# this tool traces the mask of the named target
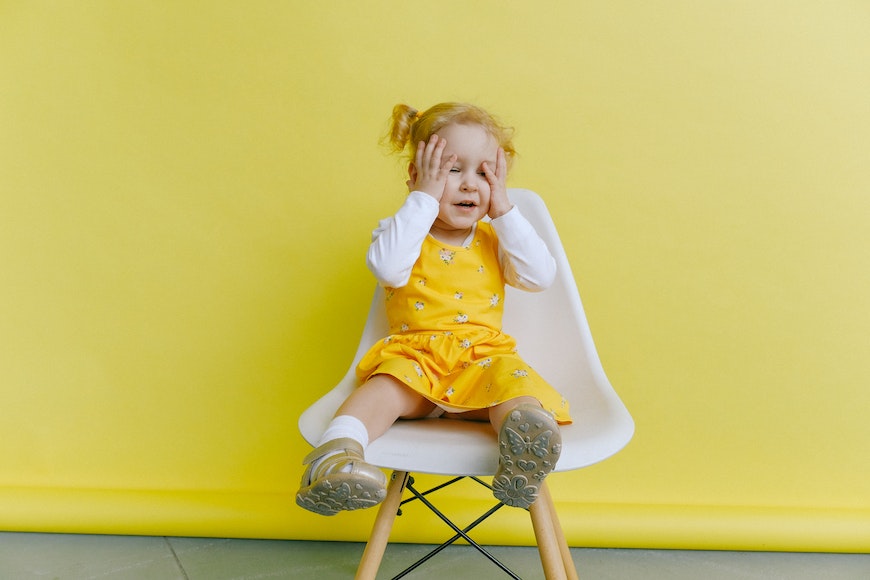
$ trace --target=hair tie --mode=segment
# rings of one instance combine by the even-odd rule
[[[414,113],[414,117],[415,119],[419,119],[422,118],[423,114],[422,112],[418,111]]]

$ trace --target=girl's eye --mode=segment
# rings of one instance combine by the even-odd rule
[[[461,171],[457,168],[453,168],[449,170],[451,171],[449,172],[454,173],[458,173]]]

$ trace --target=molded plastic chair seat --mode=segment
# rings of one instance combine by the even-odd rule
[[[550,215],[542,199],[530,190],[510,189],[509,196],[547,244],[557,263],[557,279],[550,288],[534,294],[507,287],[505,299],[504,331],[517,339],[519,355],[569,400],[573,424],[561,426],[563,449],[554,473],[582,468],[606,459],[624,447],[634,434],[633,420],[609,383],[596,352],[570,266]],[[489,424],[440,418],[397,422],[383,436],[371,443],[366,452],[366,460],[371,464],[403,474],[410,473],[487,476],[495,475],[498,459],[496,436]],[[383,289],[377,287],[358,349],[345,377],[335,387],[305,411],[299,419],[300,432],[310,444],[315,445],[339,406],[356,386],[355,366],[370,346],[389,334],[383,303]],[[566,576],[548,568],[544,551],[552,549],[553,545],[543,545],[539,535],[538,542],[548,577],[576,577],[571,563]],[[548,511],[555,517],[548,491],[544,485],[541,495],[550,505]],[[537,501],[530,510],[535,520]],[[554,531],[560,537],[561,531],[556,522]],[[380,510],[388,509],[389,496]],[[381,556],[376,554],[375,572]],[[366,554],[360,572],[366,566]]]

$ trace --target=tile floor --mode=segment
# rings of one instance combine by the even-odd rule
[[[333,580],[352,578],[363,549],[363,544],[347,543],[157,537],[0,533],[0,580],[69,580],[102,579],[145,580],[252,580],[256,579]],[[571,549],[582,580],[870,580],[870,554],[809,554],[591,549]],[[473,579],[508,578],[470,547],[455,546],[436,556],[424,567],[408,575],[407,579]],[[495,547],[491,551],[524,579],[538,579],[543,577],[536,549]],[[426,551],[424,546],[393,544],[388,549],[378,578],[390,578]]]

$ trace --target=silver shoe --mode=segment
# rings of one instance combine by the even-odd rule
[[[561,452],[561,436],[558,425],[552,416],[540,407],[530,404],[519,404],[517,408],[510,412],[501,425],[498,436],[499,448],[499,467],[492,483],[493,494],[498,500],[507,505],[526,509],[537,499],[540,486],[546,477],[554,468]]]
[[[334,515],[340,511],[361,509],[378,505],[386,496],[386,476],[381,470],[365,462],[362,447],[357,441],[347,438],[341,438],[327,442],[315,449],[304,458],[303,463],[308,465],[303,475],[299,490],[296,495],[296,504],[305,509],[323,515]],[[312,463],[334,451],[338,452],[322,461],[316,469],[312,469]],[[347,465],[351,466],[349,472],[342,471]]]

